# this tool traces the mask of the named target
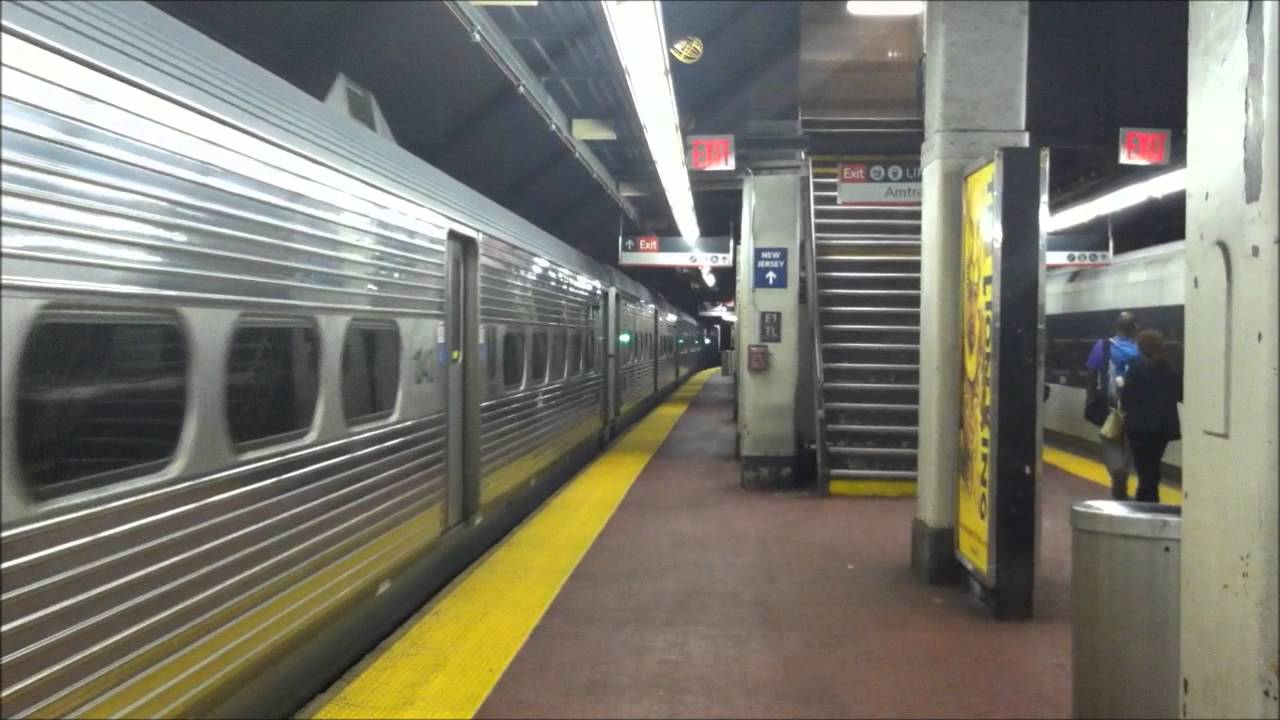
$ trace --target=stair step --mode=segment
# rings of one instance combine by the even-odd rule
[[[881,343],[832,343],[824,342],[821,346],[823,350],[830,349],[856,349],[879,350],[919,350],[919,344]]]
[[[825,370],[900,370],[903,372],[910,372],[910,370],[920,370],[920,365],[913,365],[894,363],[823,363],[821,367]]]
[[[918,432],[918,426],[870,425],[841,424],[826,425],[826,435],[838,433],[869,433],[892,434],[914,434]]]
[[[824,409],[831,411],[872,410],[897,411],[911,411],[918,410],[918,404],[873,403],[833,402],[835,403],[824,403]]]
[[[920,263],[920,257],[916,255],[820,255],[815,258],[819,263],[824,262],[885,262]]]
[[[902,225],[906,226],[913,225],[920,225],[922,220],[916,219],[892,218],[814,218],[814,224],[841,225]],[[822,234],[817,232],[814,236]]]
[[[854,456],[885,456],[908,457],[918,455],[917,448],[881,448],[834,446],[827,446],[827,452],[831,455]]]
[[[843,390],[907,390],[918,391],[918,384],[874,383],[842,382],[825,382],[821,385],[824,389]]]
[[[824,324],[821,326],[823,331],[831,330],[834,331],[857,331],[880,332],[919,332],[919,326],[891,325],[840,325]]]
[[[901,296],[917,296],[921,295],[919,290],[883,289],[853,289],[827,288],[818,290],[818,295],[878,295]]]
[[[870,306],[820,306],[820,310],[824,312],[842,313],[849,314],[919,314],[919,308],[884,307]]]
[[[840,468],[833,468],[828,471],[831,478],[842,479],[893,479],[914,480],[918,477],[916,471],[904,470],[845,469]]]
[[[814,210],[837,210],[847,212],[870,211],[879,211],[901,213],[920,213],[922,208],[918,205],[890,205],[869,207],[860,205],[822,204],[814,203]],[[818,195],[821,197],[827,197],[835,195],[835,192],[830,195]]]
[[[819,278],[846,278],[850,279],[861,278],[884,278],[907,279],[918,279],[921,277],[920,273],[886,273],[864,272],[839,272],[829,271],[816,273]]]
[[[835,243],[846,242],[890,242],[894,244],[905,242],[920,243],[920,234],[894,233],[817,233],[814,238],[821,244],[829,242]]]

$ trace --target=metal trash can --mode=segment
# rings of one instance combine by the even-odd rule
[[[734,373],[734,351],[730,349],[721,351],[721,376],[732,376]]]
[[[1072,618],[1073,712],[1074,718],[1179,718],[1180,632],[1180,507],[1153,503],[1094,500],[1075,504],[1071,509],[1072,541],[1071,597]]]

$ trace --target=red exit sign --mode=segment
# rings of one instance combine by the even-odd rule
[[[730,171],[735,169],[734,135],[693,135],[687,137],[688,157],[688,164],[690,169],[696,171]]]
[[[1170,160],[1170,141],[1171,133],[1169,129],[1138,128],[1122,128],[1120,129],[1119,148],[1119,163],[1129,165],[1168,165]]]

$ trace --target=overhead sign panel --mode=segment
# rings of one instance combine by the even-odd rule
[[[907,206],[920,205],[922,196],[920,163],[918,158],[902,157],[839,163],[837,167],[838,172],[837,181],[838,201],[840,205],[873,207],[880,206]]]
[[[727,236],[697,238],[691,242],[681,237],[640,236],[620,239],[618,266],[685,268],[728,268],[733,266],[732,239]]]
[[[1069,267],[1092,267],[1105,266],[1111,263],[1111,243],[1105,218],[1098,218],[1093,221],[1055,232],[1045,233],[1046,253],[1046,268]]]
[[[733,300],[729,300],[722,302],[702,302],[700,306],[699,317],[718,318],[731,322],[735,321],[736,317]]]
[[[1119,164],[1132,165],[1168,165],[1170,161],[1170,145],[1171,131],[1167,129],[1121,127],[1119,139]]]
[[[785,289],[787,285],[787,248],[762,247],[755,249],[753,266],[754,270],[754,289]]]
[[[692,135],[687,137],[688,166],[690,170],[711,172],[716,171],[731,171],[735,169],[734,135]]]

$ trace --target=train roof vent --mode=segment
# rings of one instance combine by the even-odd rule
[[[344,74],[339,72],[325,98],[325,103],[358,122],[393,143],[397,143],[382,113],[376,98],[373,93],[357,84]]]

